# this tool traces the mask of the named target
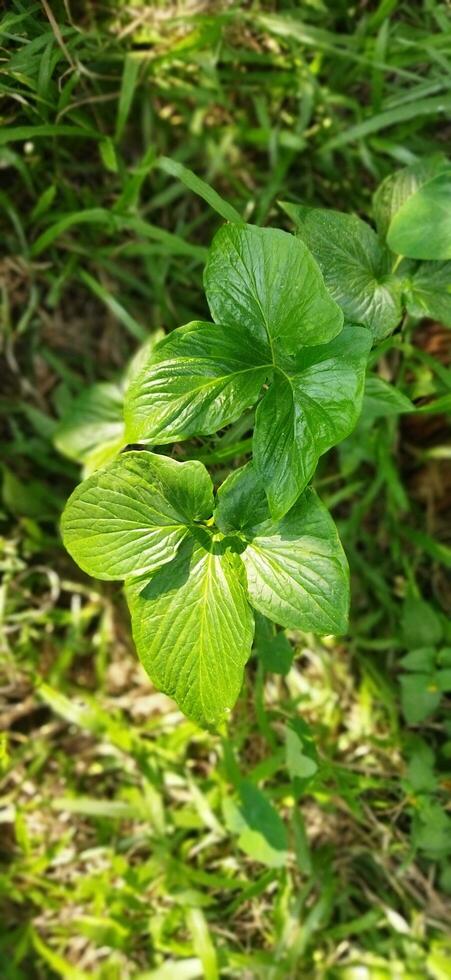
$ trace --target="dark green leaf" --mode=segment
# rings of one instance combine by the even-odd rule
[[[412,648],[427,647],[441,642],[443,632],[440,620],[430,604],[409,594],[404,602],[401,620],[403,638],[406,646]]]
[[[309,248],[318,262],[331,295],[340,306],[347,320],[364,325],[370,329],[374,338],[381,339],[390,334],[398,324],[402,315],[400,282],[391,272],[392,259],[388,250],[382,245],[373,229],[358,217],[336,211],[284,204],[284,208],[296,224],[298,234]]]
[[[281,230],[234,224],[223,226],[213,240],[204,276],[205,290],[213,318],[219,323],[235,324],[261,344],[269,344],[273,351],[277,349],[294,354],[301,346],[325,343],[337,335],[341,329],[343,321],[342,314],[327,292],[320,272],[309,251],[297,238]]]
[[[431,715],[441,701],[441,693],[431,678],[431,674],[419,673],[413,673],[408,675],[401,676],[400,680],[401,688],[401,703],[404,715],[408,724],[419,724]]]
[[[330,344],[304,350],[283,370],[276,370],[273,382],[257,409],[253,444],[256,469],[266,490],[272,515],[278,518],[288,511],[311,478],[321,455],[348,435],[354,427],[360,414],[364,386],[367,357],[371,346],[371,336],[363,327],[347,326]]]
[[[238,834],[238,846],[254,860],[275,868],[284,866],[287,859],[287,836],[285,827],[279,815],[262,791],[247,780],[243,780],[239,787],[239,806],[230,799],[226,800],[224,809],[227,825],[231,831]]]

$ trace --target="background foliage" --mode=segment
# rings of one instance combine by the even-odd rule
[[[0,166],[2,243],[1,425],[2,711],[1,774],[0,975],[12,980],[35,978],[261,978],[446,978],[450,976],[451,819],[449,815],[451,728],[446,712],[450,659],[450,335],[440,322],[407,320],[401,336],[378,349],[378,370],[420,406],[414,417],[378,419],[377,403],[362,419],[356,434],[322,461],[314,483],[337,521],[353,571],[353,622],[345,640],[321,642],[298,631],[269,636],[262,624],[227,741],[200,731],[150,688],[132,650],[127,614],[118,587],[83,578],[61,547],[57,523],[64,501],[79,478],[79,465],[63,456],[65,426],[81,407],[71,401],[95,382],[111,408],[107,440],[120,439],[121,378],[129,358],[150,333],[207,315],[200,286],[206,247],[220,220],[207,201],[178,179],[174,159],[194,170],[251,222],[292,227],[277,201],[289,200],[369,214],[372,189],[392,169],[449,146],[451,31],[448,6],[434,1],[225,3],[12,2],[2,14]],[[245,422],[241,456],[226,433],[198,442],[198,457],[213,466],[218,482],[247,457]],[[74,455],[89,467],[93,429]]]

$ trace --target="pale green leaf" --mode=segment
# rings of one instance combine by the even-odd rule
[[[71,459],[85,464],[87,474],[95,468],[93,461],[96,450],[103,448],[103,462],[107,462],[109,458],[113,458],[125,444],[125,437],[123,417],[123,386],[112,382],[101,382],[91,386],[83,391],[70,402],[62,419],[55,430],[53,441],[59,452]]]
[[[394,330],[401,318],[401,283],[391,272],[391,258],[388,249],[380,243],[374,230],[357,216],[326,209],[319,209],[283,204],[284,208],[296,224],[298,234],[313,254],[320,267],[331,295],[344,312],[345,319],[368,327],[375,339],[384,338]]]
[[[287,769],[291,779],[300,779],[304,780],[309,779],[318,771],[318,767],[317,763],[313,757],[305,752],[303,743],[297,732],[291,727],[287,727],[285,737]]]
[[[261,480],[265,487],[272,515],[278,518],[288,511],[313,475],[319,458],[325,451],[345,438],[354,428],[360,413],[364,386],[367,357],[371,346],[371,334],[362,327],[348,326],[330,344],[304,350],[290,363],[275,372],[274,380],[257,409],[253,444],[255,464]]]
[[[209,551],[201,541],[190,540],[185,543],[175,561],[161,569],[148,581],[127,582],[126,593],[131,614],[133,635],[138,654],[146,671],[157,688],[173,698],[186,715],[201,725],[216,726],[223,720],[235,703],[241,688],[244,666],[250,654],[253,636],[253,616],[246,597],[244,570],[239,555],[226,551],[216,554],[214,544]]]
[[[443,261],[451,258],[451,170],[438,175],[421,186],[400,208],[391,221],[387,236],[387,241],[391,249],[401,255],[416,259]]]
[[[279,349],[292,354],[302,346],[327,342],[339,333],[343,322],[342,314],[327,292],[320,272],[308,249],[294,236],[277,229],[234,224],[223,226],[216,235],[211,246],[204,276],[205,291],[213,318],[219,323],[235,324],[261,344],[269,343],[273,351]]]
[[[77,487],[67,502],[62,519],[62,533],[65,547],[85,572],[103,579],[121,579],[155,569],[173,559],[192,522],[210,516],[213,504],[211,482],[205,467],[198,461],[179,463],[169,458],[143,451],[125,453],[104,468],[95,473]]]
[[[261,388],[272,366],[270,352],[265,344],[260,344],[237,326],[194,322],[176,330],[156,346],[148,361],[131,383],[126,396],[125,407],[126,433],[129,442],[145,441],[162,444],[186,438],[195,434],[209,434],[237,419],[258,397]]]

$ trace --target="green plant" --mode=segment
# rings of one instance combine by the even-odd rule
[[[212,242],[203,280],[213,323],[195,321],[173,331],[147,353],[127,387],[125,398],[125,442],[158,447],[213,433],[235,424],[257,403],[246,427],[252,430],[252,460],[225,478],[216,493],[205,466],[198,459],[182,462],[145,450],[125,452],[76,488],[66,507],[62,524],[65,546],[85,571],[100,578],[125,580],[135,642],[140,658],[157,687],[174,697],[185,713],[202,724],[217,726],[236,702],[255,631],[251,608],[280,626],[328,635],[346,631],[349,594],[347,563],[333,521],[309,485],[321,455],[349,435],[360,416],[370,346],[398,327],[413,287],[401,256],[395,257],[384,240],[405,205],[421,188],[420,174],[450,173],[446,161],[436,157],[420,167],[409,168],[383,184],[374,198],[380,236],[356,216],[284,204],[284,208],[296,221],[297,237],[278,229],[263,229],[236,221],[221,227]],[[375,377],[368,378],[370,415],[377,416],[381,402],[396,412],[412,409],[407,399]]]

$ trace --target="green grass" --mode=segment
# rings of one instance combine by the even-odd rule
[[[407,724],[400,703],[400,661],[410,647],[401,623],[404,596],[410,591],[423,596],[439,616],[450,648],[450,430],[451,352],[449,334],[433,325],[407,324],[402,336],[378,349],[378,370],[424,407],[415,419],[380,421],[371,432],[360,431],[321,463],[316,486],[339,524],[353,573],[353,617],[348,638],[329,642],[292,632],[296,658],[287,677],[266,672],[254,656],[226,741],[195,728],[149,685],[135,658],[120,590],[83,578],[61,547],[57,523],[65,499],[79,478],[78,466],[60,456],[52,443],[56,424],[73,397],[89,384],[118,376],[135,348],[150,333],[206,315],[200,289],[205,250],[213,232],[231,207],[255,223],[285,224],[278,200],[313,202],[368,214],[373,187],[395,167],[447,146],[451,108],[451,23],[446,3],[385,1],[353,6],[344,2],[181,4],[80,3],[39,5],[14,0],[2,14],[0,92],[1,229],[0,445],[2,464],[0,618],[2,646],[0,773],[0,976],[6,980],[234,978],[241,980],[383,980],[451,977],[450,919],[451,837],[449,808],[451,733],[445,695],[434,713],[421,724]],[[230,811],[239,773],[265,792],[285,821],[290,841],[286,866],[271,869],[242,851]],[[301,793],[287,774],[284,729],[294,716],[307,721],[317,745],[319,768]],[[246,420],[240,430],[197,442],[194,453],[214,464],[218,480],[247,452]]]

